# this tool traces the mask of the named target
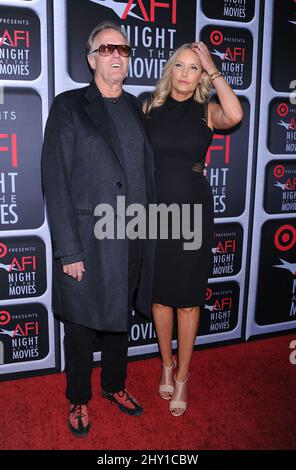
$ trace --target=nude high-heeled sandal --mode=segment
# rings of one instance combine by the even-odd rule
[[[175,389],[174,385],[170,385],[170,383],[174,380],[173,378],[174,370],[176,367],[176,362],[174,358],[173,361],[172,365],[168,367],[163,364],[162,369],[162,374],[159,387],[159,393],[162,398],[166,400],[170,400],[173,394]]]
[[[187,407],[187,389],[186,385],[188,381],[189,377],[189,373],[185,381],[181,382],[176,380],[176,376],[174,376],[175,386],[175,390],[172,398],[169,405],[169,409],[172,415],[175,416],[181,416],[186,411]]]

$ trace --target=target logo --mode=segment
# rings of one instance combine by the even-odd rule
[[[1,243],[0,244],[0,258],[2,258],[6,256],[7,252],[7,246],[5,244]]]
[[[0,311],[0,325],[5,325],[9,323],[11,319],[11,316],[9,312],[2,310],[4,311]]]
[[[280,178],[284,176],[285,170],[284,166],[282,165],[279,165],[275,166],[275,167],[273,171],[275,178]]]
[[[213,295],[213,293],[212,289],[208,287],[206,291],[206,299],[207,301],[211,299]]]
[[[280,103],[277,108],[277,113],[280,117],[284,117],[288,114],[289,110],[288,105],[285,103]]]
[[[281,251],[287,251],[294,247],[296,243],[296,230],[294,226],[287,224],[282,226],[276,231],[274,238],[274,242],[277,249]]]
[[[213,45],[218,46],[224,41],[224,37],[221,31],[217,30],[213,30],[210,36],[210,40]]]

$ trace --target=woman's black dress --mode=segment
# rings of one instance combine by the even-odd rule
[[[193,204],[202,204],[202,247],[197,250],[184,250],[183,245],[187,241],[182,235],[181,229],[181,239],[171,239],[172,224],[169,230],[169,239],[158,239],[156,249],[153,293],[152,302],[175,307],[183,307],[200,306],[204,304],[208,278],[210,274],[212,263],[213,233],[213,200],[211,188],[205,176],[200,172],[193,171],[194,165],[204,159],[212,138],[212,131],[207,125],[205,117],[205,106],[196,102],[192,97],[180,103],[169,96],[164,104],[158,108],[152,108],[147,123],[147,129],[155,154],[155,171],[157,204],[163,203],[168,204],[177,203],[180,208],[182,204],[190,204],[190,214],[193,215]],[[195,226],[191,220],[191,230]]]

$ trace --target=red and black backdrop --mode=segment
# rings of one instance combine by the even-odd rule
[[[0,299],[0,377],[5,378],[61,369],[63,352],[59,345],[60,329],[51,312],[51,245],[43,202],[40,175],[40,158],[43,132],[51,101],[55,95],[69,89],[85,86],[91,79],[85,58],[85,44],[91,30],[102,20],[113,20],[120,24],[129,38],[133,50],[125,89],[140,97],[151,93],[166,61],[174,49],[184,43],[201,39],[208,45],[217,66],[237,93],[244,109],[244,120],[240,126],[228,133],[216,133],[207,155],[208,169],[207,177],[212,187],[215,212],[215,239],[212,247],[214,263],[197,340],[199,344],[226,342],[296,327],[296,68],[293,51],[296,35],[296,0],[163,0],[0,0]],[[151,323],[134,314],[130,338],[129,354],[143,356],[157,351],[155,332]]]

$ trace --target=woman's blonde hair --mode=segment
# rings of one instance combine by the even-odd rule
[[[170,58],[166,63],[163,70],[162,77],[156,84],[155,92],[154,92],[151,104],[150,103],[149,109],[163,105],[171,91],[172,85],[171,77],[173,68],[177,60],[178,55],[184,50],[188,49],[192,50],[192,44],[184,44],[176,50]],[[195,91],[194,96],[194,100],[200,103],[205,103],[209,99],[213,86],[210,78],[208,74],[204,71],[201,79]]]

